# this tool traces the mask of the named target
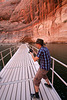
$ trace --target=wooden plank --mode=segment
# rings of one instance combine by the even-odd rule
[[[56,93],[54,87],[51,91],[50,89],[49,91],[53,97],[53,98],[57,100],[61,100],[61,99],[57,92]]]
[[[28,63],[27,66],[28,64],[28,68],[29,78],[33,78],[34,76],[34,69],[32,67],[32,65],[31,65],[29,56],[27,54],[28,58],[27,56],[28,60],[28,62],[26,63]]]
[[[26,79],[28,79],[28,71],[27,67],[25,68],[26,74]]]
[[[30,63],[33,69],[34,73],[35,75],[36,73],[35,67],[33,61],[31,57],[31,54],[30,56],[30,60],[29,58],[30,62]]]
[[[33,90],[31,87],[33,87],[33,85],[32,84],[31,85],[29,81],[26,81],[26,100],[31,100],[30,92],[31,92],[31,90]],[[26,78],[31,79],[32,78],[31,70],[30,71],[29,60],[28,60],[28,57],[26,58],[27,59],[27,62],[26,63],[27,63],[27,67],[26,67]],[[32,89],[30,90],[30,89]],[[32,80],[31,81],[32,81]],[[33,100],[33,99],[32,99]]]
[[[7,70],[6,68],[2,68],[5,69],[1,71],[0,74],[1,77],[5,77],[4,76]]]
[[[30,91],[29,83],[30,82],[26,81],[26,100],[31,100]]]
[[[28,67],[28,78],[31,79],[32,77],[31,71],[30,70],[30,66],[28,65],[27,69]]]
[[[21,96],[21,100],[27,100],[25,99],[26,97],[25,93],[26,95],[25,87],[25,82],[22,82],[22,89]]]
[[[9,73],[9,70],[5,80],[4,81],[4,82],[8,82],[9,79],[11,75],[12,71],[12,68]]]
[[[43,86],[45,91],[47,95],[49,100],[54,100],[54,99],[50,91],[48,90],[52,90],[51,91],[53,90],[49,88],[44,85],[44,83],[46,83],[44,79],[42,79],[41,82],[42,86]]]
[[[34,81],[30,80],[30,85],[31,93],[35,94],[33,93],[35,93],[34,84],[33,86],[33,82]]]
[[[6,100],[10,100],[12,92],[13,86],[13,84],[11,84],[9,88],[9,90],[6,97]]]
[[[20,100],[21,92],[21,83],[18,83],[17,93],[16,100]]]
[[[4,72],[6,71],[5,66],[4,67],[0,72],[0,76],[3,76]]]
[[[10,62],[8,62],[1,71],[0,73],[0,77],[1,75],[3,77],[5,74],[9,65],[10,66],[12,65],[8,63]],[[9,59],[9,61],[10,61],[10,60]]]
[[[22,66],[20,69],[19,76],[19,80],[23,79],[22,78]]]
[[[33,85],[33,80],[30,80],[30,89],[31,93],[35,94],[34,83]],[[32,98],[32,100],[42,100],[41,94],[39,92],[40,99],[36,99]]]
[[[45,100],[49,100],[41,84],[40,83],[40,88],[39,86],[42,96],[43,100],[44,100],[45,97]]]
[[[19,76],[19,68],[17,68],[16,77],[15,81],[16,80],[18,80]]]
[[[34,71],[33,67],[30,65],[29,68],[30,66],[30,70],[32,74],[32,78],[34,78],[35,75],[33,74],[35,74]]]
[[[15,100],[16,98],[17,86],[17,84],[14,84],[13,91],[12,90],[11,100]]]
[[[5,88],[5,89],[2,95],[1,100],[5,100],[6,97],[8,92],[9,86],[8,84]]]
[[[2,76],[2,82],[4,82],[5,81],[7,76],[8,76],[10,72],[9,68],[7,71],[8,65],[5,69],[4,67],[4,70],[1,76]],[[9,66],[12,66],[10,63]],[[5,80],[4,81],[4,79],[5,79]]]
[[[23,77],[23,66],[22,68],[21,79],[22,81]]]
[[[24,71],[25,68],[23,66],[23,78],[21,79],[25,79],[25,69]]]
[[[29,67],[32,75],[32,79],[34,76],[34,70],[30,62],[29,56],[28,55],[28,59]]]
[[[32,80],[30,80],[30,89],[31,93],[35,94],[35,92],[34,85]],[[35,98],[30,98],[33,100],[43,100],[40,93],[39,94],[40,98],[39,99]]]
[[[1,86],[0,89],[0,99],[4,91],[6,86],[4,85],[5,86]]]
[[[8,79],[11,72],[10,68],[9,71],[7,70],[4,76],[3,78],[2,76],[2,80],[1,83],[6,82],[4,81]]]
[[[55,93],[55,94],[58,99],[58,100],[62,100],[61,99],[57,92],[54,88],[53,86],[53,93],[51,94]],[[53,96],[54,96],[54,95],[53,94]]]
[[[12,69],[12,72],[9,78],[8,82],[12,81],[12,79],[14,75],[15,69]]]
[[[13,75],[12,81],[15,81],[17,72],[17,68],[15,68],[14,77]]]
[[[33,82],[34,81],[30,80],[30,89],[31,93],[35,94],[35,90],[34,87]],[[35,100],[39,100],[35,98],[36,99],[32,98],[30,99]]]

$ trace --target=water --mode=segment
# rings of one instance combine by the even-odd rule
[[[45,45],[47,46],[50,52],[51,56],[52,56],[64,63],[67,64],[67,44],[49,44]]]
[[[4,50],[13,46],[14,45],[0,45],[0,51]],[[5,64],[9,61],[11,57],[10,54],[4,58],[4,62]],[[4,56],[11,51],[9,50],[6,51],[1,54]],[[0,72],[2,70],[3,66],[2,61],[0,61]],[[1,56],[0,54],[0,58],[1,60]],[[13,49],[14,48],[10,49],[13,50]],[[14,53],[15,52],[11,53],[14,54]]]
[[[46,45],[50,52],[51,56],[52,56],[64,63],[67,64],[67,44],[48,44]],[[58,93],[62,99],[63,100],[67,100],[67,87],[58,79],[56,75],[54,75],[54,86]],[[66,68],[63,66],[55,62],[55,70],[67,83],[67,68]],[[0,46],[0,51],[2,51],[4,49],[11,47],[11,45],[7,46],[9,45],[5,46]],[[48,74],[48,78],[50,79],[51,82],[51,76],[52,74],[51,69]],[[5,63],[11,58],[9,57],[8,56],[6,60],[5,58]],[[2,68],[2,62],[0,62],[0,71]],[[8,51],[7,50],[7,52],[8,52]]]
[[[67,44],[48,44],[46,45],[50,52],[51,56],[52,56],[64,63],[67,64]],[[54,86],[58,93],[62,99],[63,100],[67,100],[67,88],[60,80],[55,74],[54,77]],[[65,68],[65,67],[61,65],[56,62],[55,63],[55,70],[67,83],[67,68]],[[50,80],[51,82],[51,75],[52,75],[51,71],[49,71],[48,76],[48,77]]]

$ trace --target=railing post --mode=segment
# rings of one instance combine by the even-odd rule
[[[12,57],[11,47],[10,49],[10,53],[11,57]]]
[[[54,78],[54,72],[52,70],[52,84],[53,86]],[[52,68],[54,71],[54,58],[53,60]]]
[[[1,51],[1,55],[3,66],[3,68],[5,64],[4,63],[2,52]]]
[[[14,54],[15,52],[16,46],[15,48],[14,46]]]

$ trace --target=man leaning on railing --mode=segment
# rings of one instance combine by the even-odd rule
[[[50,88],[52,88],[49,82],[49,80],[46,74],[47,74],[51,66],[51,60],[49,51],[47,47],[44,47],[44,43],[42,39],[37,39],[36,44],[37,48],[39,48],[39,50],[35,58],[32,53],[31,54],[32,50],[30,50],[30,53],[34,61],[37,61],[39,58],[40,62],[40,67],[37,72],[35,76],[33,81],[35,89],[35,94],[31,94],[31,97],[34,98],[39,98],[39,92],[38,94],[39,90],[39,86],[42,78],[44,78],[45,79],[47,83],[45,83],[45,87],[46,86]]]

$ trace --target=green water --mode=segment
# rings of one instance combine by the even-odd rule
[[[51,56],[52,56],[64,63],[67,64],[67,44],[49,44],[45,45],[47,46],[50,52]],[[62,99],[63,100],[67,100],[67,87],[58,79],[56,75],[54,75],[54,86],[58,93]],[[55,63],[55,70],[67,83],[67,68],[65,68],[65,67],[61,65],[56,62]],[[0,46],[0,51],[1,51],[7,48],[11,47],[11,45],[7,46],[9,45],[5,46]],[[51,82],[51,76],[52,74],[51,69],[48,74],[48,78],[50,79]],[[5,60],[5,64],[9,61],[10,57],[10,54]],[[0,62],[0,71],[2,68],[2,62]],[[6,53],[9,52],[8,50]],[[3,55],[5,55],[4,53]]]

